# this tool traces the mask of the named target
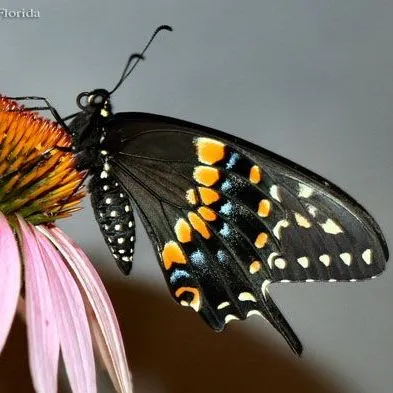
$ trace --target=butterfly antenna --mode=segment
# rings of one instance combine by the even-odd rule
[[[118,82],[113,89],[109,94],[111,94],[117,90],[124,81],[132,72],[138,64],[140,60],[144,60],[144,55],[146,51],[149,47],[158,33],[162,30],[173,31],[172,27],[166,25],[162,25],[157,27],[141,53],[137,53],[131,54],[125,66],[122,74]]]

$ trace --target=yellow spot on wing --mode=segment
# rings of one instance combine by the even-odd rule
[[[262,217],[266,217],[269,216],[271,209],[271,203],[269,200],[265,199],[264,199],[259,202],[258,211],[258,215]]]
[[[200,294],[198,289],[193,287],[181,287],[176,290],[175,295],[176,297],[180,297],[182,294],[187,293],[187,292],[192,294],[193,296],[192,300],[188,303],[182,299],[181,303],[182,305],[191,307],[196,311],[198,312],[200,308],[201,303]]]
[[[199,166],[195,168],[193,176],[196,181],[201,184],[207,186],[211,186],[219,180],[220,175],[218,169],[210,167],[204,166]]]
[[[311,223],[303,216],[300,214],[296,212],[295,213],[295,218],[298,225],[305,228],[309,228],[311,227]]]
[[[262,172],[260,168],[256,165],[255,165],[251,168],[249,176],[250,183],[257,184],[261,181],[262,177]]]
[[[190,242],[191,240],[191,228],[189,224],[183,219],[181,217],[176,223],[174,228],[178,240],[182,243]]]
[[[194,189],[189,189],[186,193],[186,198],[189,203],[193,205],[195,205],[197,202],[196,193]]]
[[[203,187],[199,187],[198,190],[202,201],[205,205],[209,205],[219,200],[220,198],[219,193],[214,190],[210,188]]]
[[[268,236],[265,232],[261,232],[257,237],[254,244],[258,248],[263,248],[266,244],[268,240]]]
[[[162,252],[162,257],[165,269],[169,270],[174,263],[181,264],[186,264],[187,262],[182,250],[181,249],[177,243],[173,241],[170,241],[166,243]]]
[[[208,229],[206,223],[195,213],[192,212],[188,213],[188,218],[193,228],[198,232],[206,239],[210,238],[211,235],[209,230]]]
[[[212,221],[216,220],[217,216],[217,214],[211,209],[207,207],[203,206],[199,208],[198,209],[198,213],[207,221]]]
[[[252,274],[255,274],[257,272],[261,269],[261,263],[258,261],[254,261],[250,264],[249,268],[249,272]]]
[[[198,138],[196,142],[197,152],[198,157],[199,161],[205,164],[211,165],[223,159],[225,155],[224,149],[225,145],[221,142],[208,138]]]

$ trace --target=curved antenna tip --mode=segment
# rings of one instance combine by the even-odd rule
[[[162,30],[173,31],[173,28],[171,26],[167,25],[161,25],[156,29],[156,33],[157,33]]]

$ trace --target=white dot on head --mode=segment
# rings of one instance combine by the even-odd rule
[[[109,153],[105,150],[101,150],[100,153],[101,155],[105,156]]]
[[[119,185],[119,183],[117,182],[115,182],[115,187],[118,187]]]
[[[122,193],[120,193],[120,198],[123,198],[124,196],[124,194]]]
[[[108,178],[108,172],[106,172],[105,170],[101,172],[100,177],[101,179]]]
[[[129,212],[130,210],[130,206],[128,205],[127,204],[124,208],[125,212]]]
[[[104,169],[105,171],[109,171],[110,170],[110,166],[106,161],[104,164]]]
[[[118,238],[117,241],[118,244],[123,244],[125,240],[124,238]]]
[[[109,205],[110,203],[111,205],[112,199],[110,198],[106,198],[105,201],[105,203]]]
[[[115,228],[116,231],[120,231],[121,229],[121,224],[116,224],[114,228]]]
[[[110,216],[112,217],[116,217],[118,214],[118,212],[114,210],[110,212]]]
[[[129,228],[133,227],[133,222],[131,221],[129,221],[128,226]]]
[[[109,186],[107,185],[105,185],[101,188],[105,191],[109,190]]]
[[[100,138],[99,142],[101,143],[104,142],[105,138],[105,137],[103,134]]]

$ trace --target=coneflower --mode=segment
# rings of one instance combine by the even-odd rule
[[[85,176],[77,170],[75,156],[65,150],[71,145],[71,139],[67,132],[57,124],[27,110],[5,97],[0,97],[0,335],[0,353],[4,346],[16,312],[22,313],[26,322],[29,353],[29,363],[35,390],[40,393],[56,393],[59,356],[61,352],[72,392],[84,393],[97,392],[93,346],[102,359],[118,392],[132,392],[131,380],[120,330],[112,304],[102,282],[85,253],[64,233],[54,223],[57,219],[66,217],[80,208],[79,203],[85,193],[81,184]]]

